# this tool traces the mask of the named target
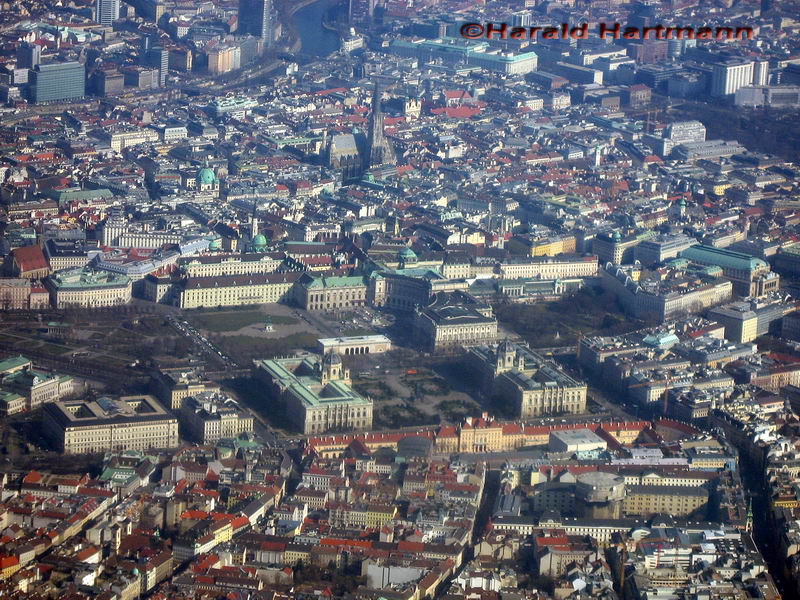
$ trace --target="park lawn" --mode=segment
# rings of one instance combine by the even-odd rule
[[[13,346],[21,341],[23,341],[25,338],[19,336],[6,334],[0,334],[0,344],[7,344],[5,345]]]
[[[102,365],[107,365],[113,367],[120,368],[124,368],[128,367],[130,363],[137,359],[132,358],[129,360],[124,360],[120,358],[112,356],[106,355],[97,355],[91,360],[100,368],[102,368]]]
[[[170,330],[171,328],[165,318],[160,316],[153,316],[149,317],[144,317],[139,320],[139,325],[133,330],[146,335],[161,335],[166,331]]]
[[[377,334],[374,330],[363,328],[357,328],[344,329],[341,333],[342,337],[367,336]]]
[[[368,396],[378,400],[389,400],[395,397],[396,393],[382,380],[373,381],[360,381],[354,382],[352,387],[359,393],[364,396]]]
[[[585,334],[616,335],[623,334],[643,326],[642,322],[628,318],[621,314],[614,298],[610,293],[595,290],[587,287],[569,296],[554,302],[541,302],[530,304],[518,304],[502,303],[495,305],[495,313],[499,322],[523,337],[534,347],[545,347],[575,344],[580,336]]]
[[[401,405],[386,405],[378,407],[374,412],[374,426],[377,428],[387,428],[392,429],[400,427],[434,425],[440,423],[440,415],[431,415],[424,413],[414,406],[406,404]]]
[[[446,421],[453,422],[457,422],[465,417],[477,414],[481,408],[475,403],[470,404],[456,400],[445,400],[438,403],[436,407],[438,411]]]
[[[278,325],[293,325],[299,323],[298,319],[292,317],[277,315],[267,314],[273,324]]]
[[[190,315],[190,319],[194,322],[196,326],[207,331],[214,332],[225,332],[236,331],[244,327],[255,324],[264,324],[268,316],[274,325],[285,325],[296,324],[297,320],[291,317],[267,315],[257,310],[252,310],[248,311],[235,311],[195,313]]]
[[[48,354],[55,355],[61,355],[72,351],[72,348],[46,342],[40,345],[37,349]]]
[[[242,335],[226,336],[215,340],[216,344],[225,352],[233,357],[241,359],[250,358],[269,358],[279,355],[291,355],[295,349],[315,349],[317,344],[317,336],[310,333],[296,333],[282,338],[264,338]]]

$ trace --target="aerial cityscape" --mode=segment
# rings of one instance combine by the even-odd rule
[[[3,0],[0,14],[0,600],[770,600],[800,598],[800,3],[791,0]]]

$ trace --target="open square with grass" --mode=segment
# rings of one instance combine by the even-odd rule
[[[210,332],[235,332],[252,325],[258,325],[263,326],[269,320],[274,326],[281,325],[292,325],[297,324],[298,320],[292,317],[278,314],[270,314],[260,310],[255,309],[251,310],[226,310],[189,313],[191,321],[200,329]]]

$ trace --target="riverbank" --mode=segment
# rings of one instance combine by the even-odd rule
[[[304,9],[312,5],[319,3],[324,3],[323,14],[331,7],[331,0],[282,0],[278,5],[279,18],[287,38],[287,50],[294,53],[301,52],[303,43],[302,37],[298,28],[295,22],[295,14]],[[324,18],[320,23],[310,24],[313,27],[325,27]]]

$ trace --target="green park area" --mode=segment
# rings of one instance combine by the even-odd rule
[[[266,338],[241,335],[215,336],[211,339],[222,351],[238,361],[246,363],[251,359],[264,358],[269,358],[281,355],[293,354],[295,350],[303,349],[312,350],[316,349],[317,343],[317,336],[310,333],[297,333],[279,338]]]
[[[242,310],[240,311],[216,311],[187,313],[191,321],[199,328],[211,332],[227,332],[236,331],[250,325],[264,324],[269,318],[273,325],[292,325],[299,322],[292,317],[272,315],[256,310]]]
[[[341,335],[344,337],[358,336],[362,336],[375,335],[376,331],[371,329],[359,327],[355,327],[341,330]]]
[[[643,327],[643,323],[624,316],[612,294],[589,287],[585,287],[571,295],[553,302],[543,302],[532,304],[521,304],[505,302],[499,302],[494,307],[498,321],[506,328],[515,332],[521,336],[533,347],[547,347],[571,345],[575,344],[580,336],[585,334],[618,335]]]
[[[480,413],[481,408],[478,402],[464,390],[470,386],[456,385],[455,379],[436,370],[422,367],[417,367],[409,370],[393,369],[389,372],[361,373],[354,378],[354,389],[363,395],[372,398],[375,404],[373,413],[375,427],[379,429],[438,424],[444,422],[458,422],[466,416]]]

